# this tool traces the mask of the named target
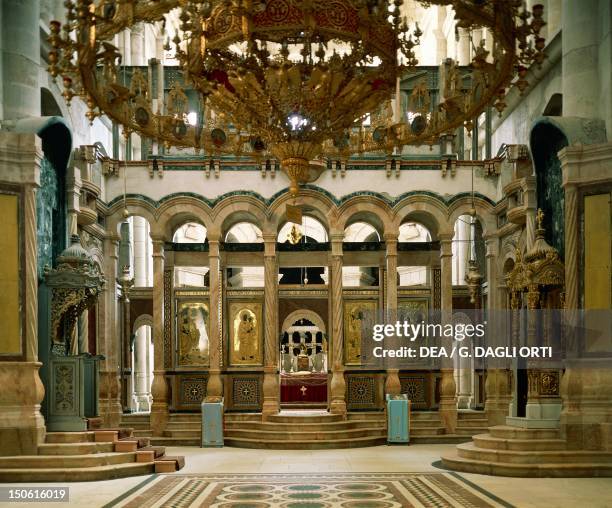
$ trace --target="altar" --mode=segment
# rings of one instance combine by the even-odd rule
[[[306,403],[326,403],[327,399],[327,379],[328,377],[326,373],[307,373],[281,374],[281,403],[289,403],[293,404]]]

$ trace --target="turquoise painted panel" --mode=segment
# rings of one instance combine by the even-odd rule
[[[220,447],[224,446],[223,424],[223,397],[220,402],[203,402],[201,406],[202,408],[202,440],[201,447]]]
[[[409,402],[406,394],[402,394],[395,396],[387,395],[387,422],[388,434],[387,441],[390,443],[409,443]]]

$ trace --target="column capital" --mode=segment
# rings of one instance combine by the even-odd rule
[[[397,256],[398,233],[387,232],[389,233],[384,233],[383,237],[385,242],[386,250],[386,256]]]
[[[160,237],[154,237],[156,238],[152,238],[153,250],[152,256],[155,258],[155,257],[159,257],[164,258],[164,244],[165,244],[164,240],[159,238]]]
[[[264,241],[264,243],[272,243],[276,244],[277,242],[278,235],[276,233],[272,232],[265,232],[261,234]]]
[[[344,232],[331,232],[329,235],[330,242],[333,244],[334,243],[342,243],[344,240]]]
[[[496,257],[499,253],[499,240],[497,236],[492,234],[493,235],[486,235],[484,238],[486,250],[485,257]]]
[[[219,240],[210,240],[209,238],[209,258],[214,257],[219,257],[220,253],[220,244]]]
[[[439,235],[440,247],[440,257],[452,257],[452,235],[449,234]]]
[[[207,229],[206,236],[207,239],[209,243],[214,242],[218,242],[222,241],[222,234],[219,230],[210,228],[212,229]]]
[[[332,241],[331,244],[331,253],[332,257],[338,257],[342,258],[343,254],[343,242],[341,241]]]
[[[276,257],[276,251],[277,235],[272,233],[263,233],[264,245],[264,257]]]

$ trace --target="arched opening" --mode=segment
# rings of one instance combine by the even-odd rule
[[[430,268],[428,265],[410,264],[402,263],[401,266],[398,262],[399,286],[416,286],[429,284],[430,278]],[[399,249],[402,249],[402,244],[410,244],[431,242],[432,236],[428,228],[420,223],[409,221],[401,224],[399,228],[398,245]]]
[[[135,412],[150,412],[152,400],[151,391],[151,386],[153,378],[154,354],[154,348],[151,323],[153,319],[142,316],[136,319],[133,338],[132,353],[132,363],[133,367],[132,372],[132,406]],[[141,322],[146,324],[138,324]]]
[[[536,176],[537,194],[537,205],[544,213],[543,225],[547,242],[557,250],[562,260],[564,256],[564,199],[565,195],[562,182],[561,164],[557,154],[563,148],[568,145],[567,137],[559,128],[552,124],[542,121],[533,127],[530,138],[530,145],[533,158]]]
[[[284,223],[280,229],[277,238],[278,243],[287,245],[294,250],[307,252],[315,244],[327,243],[329,241],[327,230],[321,222],[312,216],[304,216],[301,224],[297,224],[290,222]],[[281,267],[279,270],[280,277],[279,282],[282,285],[308,285],[327,284],[327,266],[301,266],[299,267]]]
[[[227,269],[227,279],[229,286],[234,288],[259,287],[264,287],[264,270],[263,266],[229,266]],[[263,234],[260,228],[251,222],[239,222],[231,227],[225,236],[225,244],[241,244],[246,246],[263,243]]]
[[[293,312],[286,317],[281,327],[280,346],[280,352],[281,404],[285,407],[303,408],[326,407],[327,401],[327,372],[328,368],[327,351],[327,340],[324,323],[320,316],[314,312],[306,309],[301,309]]]
[[[134,278],[134,283],[135,287],[152,287],[153,283],[153,246],[150,234],[151,228],[148,220],[142,216],[132,215],[119,225],[120,244],[119,245],[119,267],[128,266],[130,269],[130,276]]]
[[[174,271],[174,286],[179,288],[182,287],[208,287],[208,277],[209,267],[203,266],[175,266]],[[208,241],[206,227],[199,223],[195,222],[187,222],[180,226],[174,231],[172,239],[173,243],[180,244],[200,244],[204,246]]]
[[[483,230],[481,222],[478,218],[467,214],[463,214],[456,219],[454,226],[454,234],[452,242],[452,252],[453,256],[452,271],[452,284],[456,286],[466,285],[466,277],[468,273],[470,260],[474,260],[484,283],[486,279],[485,246],[483,235]]]
[[[42,141],[43,157],[40,163],[40,186],[36,193],[36,226],[38,293],[39,326],[38,331],[38,358],[41,363],[40,376],[45,388],[45,395],[41,405],[41,411],[48,423],[51,419],[52,410],[49,406],[49,399],[52,389],[51,364],[56,354],[62,354],[62,347],[57,348],[52,352],[51,336],[53,332],[50,328],[50,321],[47,314],[50,303],[51,293],[45,281],[45,271],[47,267],[56,267],[58,257],[68,245],[66,183],[66,171],[72,147],[72,135],[70,130],[61,118],[52,117],[37,120],[41,124],[35,126],[38,135]],[[47,102],[50,109],[45,109],[44,114],[57,112],[55,100]],[[88,389],[87,397],[97,397],[97,388]],[[86,342],[79,345],[86,346]]]
[[[362,250],[367,249],[369,245],[378,244],[381,240],[381,236],[377,229],[369,223],[364,221],[358,221],[347,226],[344,231],[344,246],[345,250]],[[343,287],[375,286],[379,286],[379,267],[362,265],[352,266],[348,265],[342,267],[343,283]]]

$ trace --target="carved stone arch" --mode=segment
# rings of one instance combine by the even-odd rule
[[[331,199],[321,192],[313,189],[302,189],[296,199],[288,194],[284,194],[275,200],[269,207],[270,215],[270,224],[276,234],[286,221],[286,205],[293,205],[301,207],[304,215],[311,216],[321,222],[329,237],[334,233],[338,233],[337,222],[338,211],[336,206]]]
[[[213,208],[213,223],[210,230],[219,231],[223,240],[233,226],[239,223],[244,222],[252,223],[256,226],[263,232],[267,220],[266,205],[254,196],[232,196],[224,199]]]
[[[386,202],[381,199],[369,196],[357,196],[350,199],[341,206],[338,211],[339,214],[337,222],[338,228],[344,231],[347,227],[356,222],[365,222],[371,225],[378,233],[381,239],[387,234],[397,234],[391,217],[392,213],[390,206]]]
[[[113,204],[107,212],[106,221],[106,229],[111,232],[118,234],[120,225],[125,219],[124,210],[126,206],[130,216],[138,216],[143,218],[148,221],[152,232],[156,221],[156,211],[152,204],[141,198],[132,196],[127,198],[125,206],[123,200],[118,201]]]
[[[441,235],[448,235],[453,236],[453,226],[448,219],[448,210],[445,204],[438,199],[432,196],[420,194],[415,194],[402,199],[393,208],[393,220],[394,228],[398,229],[402,223],[411,221],[419,223],[426,227],[429,230],[432,240],[438,240]]]
[[[476,217],[480,222],[483,229],[483,236],[493,233],[497,230],[497,223],[496,216],[493,211],[494,207],[490,202],[482,198],[475,196],[472,203],[472,196],[465,196],[453,202],[449,209],[449,224],[454,225],[457,219],[462,215],[469,215],[472,208],[476,210]]]
[[[132,329],[132,333],[135,334],[138,329],[142,326],[147,325],[151,327],[151,335],[153,332],[153,317],[148,314],[140,314],[134,321]]]
[[[291,312],[285,319],[282,324],[281,331],[285,331],[295,323],[299,319],[305,318],[312,322],[316,326],[318,327],[321,332],[325,333],[326,329],[325,324],[322,318],[315,312],[311,310],[307,309],[298,309],[298,310]]]
[[[163,239],[167,241],[171,241],[176,230],[181,226],[189,222],[199,223],[207,229],[207,238],[214,238],[218,237],[219,232],[212,227],[213,223],[210,207],[200,199],[189,196],[175,196],[162,203],[158,209],[156,216],[157,220],[154,229],[152,226],[152,236]]]

